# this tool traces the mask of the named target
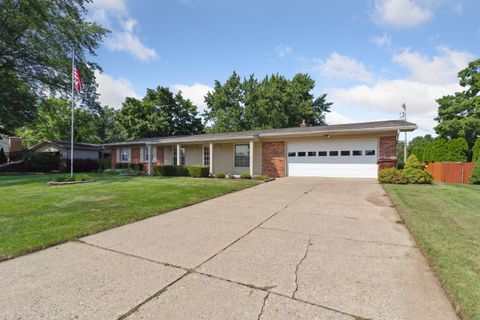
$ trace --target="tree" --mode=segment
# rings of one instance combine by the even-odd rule
[[[397,158],[397,169],[403,169],[405,165],[404,158],[404,141],[398,139],[397,144],[396,154]]]
[[[446,154],[445,161],[462,162],[466,162],[467,160],[468,149],[468,145],[465,139],[463,138],[458,138],[456,139],[448,140],[445,146],[446,148]]]
[[[429,134],[428,134],[424,136],[418,136],[412,139],[408,144],[407,149],[407,153],[410,154],[412,153],[413,149],[417,148],[421,148],[425,146],[428,142],[430,142],[434,140],[432,136]]]
[[[0,2],[0,78],[0,133],[7,134],[13,133],[15,129],[33,120],[39,103],[44,97],[47,92],[53,96],[67,97],[70,91],[71,71],[71,54],[74,50],[84,84],[84,89],[80,97],[84,104],[93,108],[99,107],[95,102],[97,97],[94,70],[99,69],[98,65],[87,60],[86,56],[93,56],[107,30],[94,23],[86,21],[86,14],[85,3],[91,1],[87,0],[6,0]]]
[[[472,161],[475,162],[480,162],[480,139],[477,139],[475,143],[473,148],[472,149]]]
[[[98,140],[104,143],[108,143],[121,141],[127,139],[127,135],[125,129],[120,125],[116,119],[118,111],[113,108],[106,106],[99,109],[97,116],[95,118],[95,128],[96,126]]]
[[[0,164],[3,164],[7,162],[7,159],[3,148],[4,147],[0,148]]]
[[[70,141],[70,127],[71,119],[70,102],[66,100],[58,98],[49,98],[42,101],[39,105],[36,120],[23,128],[17,130],[17,134],[21,137],[24,143],[29,147],[37,143],[42,140]],[[96,117],[92,110],[77,108],[75,111],[75,120],[74,141],[79,142],[84,142],[97,143],[101,142],[97,134]]]
[[[437,139],[427,143],[423,146],[423,152],[421,161],[426,162],[437,162],[446,161],[447,150],[446,147],[446,140],[445,140],[441,138],[437,138]]]
[[[442,138],[449,139],[453,139],[461,137],[465,138],[468,144],[469,148],[472,148],[476,140],[480,135],[480,59],[470,62],[467,68],[459,72],[460,84],[465,90],[454,94],[445,96],[437,100],[439,106],[438,111],[438,115],[436,119],[439,123],[434,129]]]
[[[191,101],[183,98],[180,91],[175,95],[166,87],[159,87],[155,89],[148,89],[145,97],[141,100],[134,98],[128,97],[122,105],[122,109],[117,113],[116,118],[118,122],[125,130],[127,139],[136,139],[148,137],[179,135],[188,135],[203,132],[203,126],[197,112],[196,108]]]
[[[469,179],[469,183],[472,184],[480,184],[480,162],[477,162],[475,165],[471,175]]]
[[[223,85],[217,80],[215,81],[214,90],[206,94],[205,99],[208,109],[204,116],[206,123],[212,122],[211,131],[215,132],[238,131],[244,130],[245,126],[244,121],[244,89],[249,87],[247,100],[256,100],[255,93],[258,85],[252,75],[247,83],[245,80],[243,87],[239,76],[234,72]]]
[[[204,115],[207,123],[211,123],[210,131],[217,132],[252,130],[260,129],[292,127],[297,126],[303,121],[310,125],[325,125],[325,113],[329,111],[330,103],[326,101],[326,93],[316,99],[311,93],[316,83],[307,74],[297,74],[290,80],[278,74],[267,76],[260,82],[252,75],[242,81],[234,71],[229,79],[223,85],[219,81],[215,82],[214,90],[206,95],[205,99],[207,110]]]

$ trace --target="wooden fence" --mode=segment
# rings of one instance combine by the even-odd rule
[[[440,182],[456,184],[467,184],[476,163],[472,162],[467,163],[451,162],[439,162],[437,163],[429,163],[426,168],[433,176],[435,181]]]

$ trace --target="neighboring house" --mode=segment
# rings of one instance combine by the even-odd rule
[[[80,143],[73,143],[74,154],[73,159],[93,159],[95,160],[104,159],[110,156],[111,152],[110,148],[98,144]],[[71,146],[70,142],[62,141],[46,141],[42,141],[30,148],[30,151],[37,152],[44,152],[55,153],[59,154],[61,159],[70,159],[71,155]]]
[[[112,168],[118,163],[144,163],[146,172],[152,174],[154,166],[163,165],[205,165],[210,167],[210,174],[221,172],[234,175],[249,172],[252,176],[264,174],[273,177],[296,176],[376,178],[379,170],[388,167],[396,167],[396,145],[399,132],[412,131],[417,128],[415,124],[401,120],[383,121],[308,127],[304,126],[291,128],[236,132],[150,138],[109,144],[105,145],[112,148]]]
[[[0,141],[0,149],[3,148],[6,156],[9,161],[10,161],[11,156],[24,150],[24,149],[21,138],[19,137],[3,137]]]

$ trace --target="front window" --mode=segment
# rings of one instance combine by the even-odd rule
[[[205,166],[209,166],[210,164],[210,153],[209,146],[204,146],[203,149],[203,165]]]
[[[185,149],[186,148],[182,147],[180,149],[180,165],[185,165]],[[177,165],[177,149],[176,147],[172,147],[173,159],[173,165]]]
[[[126,148],[121,148],[120,151],[120,161],[123,162],[128,162],[129,160],[129,150]]]
[[[145,162],[149,162],[149,156],[148,147],[144,147],[143,150],[143,161]],[[150,152],[152,160],[153,162],[155,159],[155,154],[156,148],[155,146],[151,146]]]
[[[238,144],[236,145],[235,145],[234,166],[237,167],[249,167],[249,160],[250,154],[249,145],[247,144]]]

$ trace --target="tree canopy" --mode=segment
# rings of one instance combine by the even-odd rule
[[[437,100],[439,106],[438,111],[438,115],[436,119],[439,123],[434,129],[442,138],[446,139],[465,138],[471,150],[476,140],[480,135],[480,59],[470,62],[467,68],[459,72],[460,84],[465,90],[454,94],[445,96]]]
[[[118,122],[125,130],[124,136],[128,139],[135,139],[149,137],[177,135],[187,135],[203,132],[203,125],[196,108],[190,100],[184,99],[180,91],[174,95],[168,88],[159,86],[155,89],[148,89],[145,97],[141,100],[129,97],[124,102],[121,110],[117,113],[116,118]]]
[[[326,101],[326,93],[316,99],[311,92],[315,86],[315,81],[306,74],[297,74],[290,80],[278,74],[267,76],[260,82],[252,75],[242,80],[239,75],[234,72],[223,84],[216,80],[213,92],[207,93],[205,100],[207,107],[204,117],[207,124],[212,126],[208,129],[213,132],[225,132],[272,128],[294,127],[299,125],[304,120],[307,125],[325,125],[325,114],[330,111],[329,107],[333,104]]]
[[[34,117],[41,100],[48,96],[67,97],[70,91],[71,73],[71,55],[74,50],[84,85],[80,99],[87,107],[98,108],[94,71],[100,67],[92,62],[88,61],[86,57],[94,55],[107,30],[96,24],[85,20],[86,13],[85,4],[91,0],[5,0],[0,3],[0,134],[11,134],[16,129],[31,121]]]

